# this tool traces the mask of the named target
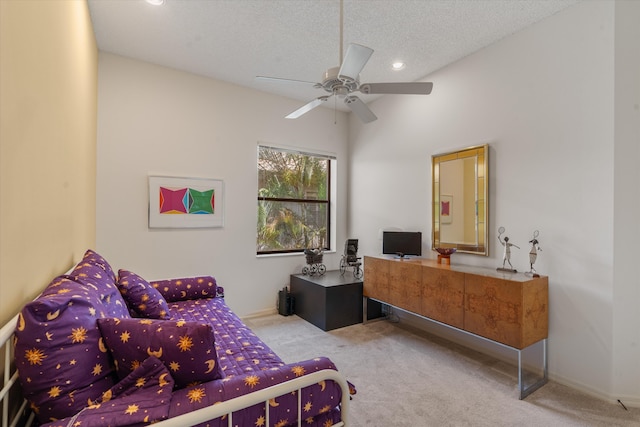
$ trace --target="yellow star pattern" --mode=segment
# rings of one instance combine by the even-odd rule
[[[136,387],[143,387],[146,381],[145,378],[141,377],[136,380]]]
[[[130,333],[128,331],[124,331],[120,336],[120,338],[121,342],[125,343],[129,341],[130,337]]]
[[[192,338],[186,335],[185,336],[181,336],[177,345],[179,347],[181,352],[188,351],[193,347],[193,342]]]
[[[296,376],[297,377],[304,375],[306,371],[305,371],[304,367],[300,366],[294,366],[291,370]]]
[[[255,375],[249,375],[251,376],[247,376],[244,381],[245,385],[250,387],[252,388],[259,384],[259,378]]]
[[[96,364],[93,369],[92,372],[93,375],[96,376],[101,374],[102,372],[102,365],[100,364]]]
[[[79,327],[81,328],[73,328],[72,331],[71,335],[69,335],[69,338],[72,338],[72,343],[81,343],[85,341],[87,337],[87,330],[83,327]]]
[[[205,393],[204,388],[196,388],[191,390],[187,393],[187,397],[190,401],[190,403],[192,403],[196,402],[200,403],[202,399],[206,394]]]
[[[305,412],[309,412],[312,408],[312,406],[313,406],[311,402],[307,402],[304,406],[304,408],[303,408]]]
[[[61,392],[61,389],[57,386],[52,386],[48,393],[50,398],[55,398],[59,396]]]
[[[134,405],[128,405],[128,407],[126,411],[125,410],[125,414],[130,415],[131,415],[137,412],[139,409],[138,405],[132,404]]]
[[[255,423],[255,426],[257,427],[261,427],[265,426],[265,423],[266,421],[264,416],[259,416]]]
[[[177,371],[180,369],[180,366],[178,362],[174,361],[172,361],[171,363],[170,361],[169,367],[172,371],[176,372]]]
[[[47,357],[42,350],[36,348],[32,348],[32,349],[26,351],[25,353],[25,357],[31,365],[35,365],[36,364],[41,365],[43,360],[43,359]]]

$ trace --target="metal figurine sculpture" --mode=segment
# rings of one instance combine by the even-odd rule
[[[530,271],[525,274],[535,277],[540,277],[533,266],[537,258],[537,252],[542,250],[539,245],[539,241],[537,239],[539,232],[538,230],[535,230],[533,234],[533,239],[528,242],[532,245],[529,253],[530,267]]]
[[[518,271],[513,267],[510,261],[511,255],[511,248],[512,246],[520,249],[519,246],[509,242],[509,238],[506,236],[502,240],[501,235],[505,232],[505,228],[501,226],[498,230],[499,236],[498,234],[498,239],[504,247],[503,264],[502,268],[496,269],[499,271],[513,272],[514,273]],[[505,263],[509,264],[510,268],[505,268]]]

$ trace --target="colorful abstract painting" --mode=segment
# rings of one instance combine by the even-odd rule
[[[215,189],[201,191],[191,188],[177,188],[159,187],[159,214],[214,214],[215,205],[214,201]]]
[[[222,206],[223,200],[222,196],[223,186],[222,181],[213,179],[183,178],[149,176],[149,228],[188,228],[211,227],[221,227],[223,223]]]

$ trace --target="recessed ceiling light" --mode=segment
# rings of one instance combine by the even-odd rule
[[[404,69],[406,65],[404,62],[394,62],[392,65],[392,69],[396,71],[398,71]]]
[[[146,2],[152,5],[157,6],[163,5],[165,0],[146,0]]]

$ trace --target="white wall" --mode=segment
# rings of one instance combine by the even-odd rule
[[[300,273],[305,261],[304,255],[256,258],[257,188],[257,142],[263,142],[319,150],[336,154],[338,167],[337,222],[337,254],[325,254],[324,262],[328,269],[337,269],[346,233],[347,116],[341,112],[335,125],[333,111],[321,108],[296,120],[285,120],[284,115],[300,106],[298,102],[185,73],[101,52],[99,60],[98,111],[97,240],[97,250],[116,268],[127,268],[149,279],[211,273],[225,287],[228,305],[241,316],[275,309],[277,290],[289,284],[289,274]],[[219,229],[161,230],[147,228],[148,202],[147,178],[148,174],[223,179],[225,187],[225,226]]]
[[[640,401],[640,371],[638,367],[640,363],[640,309],[640,277],[638,273],[637,249],[640,238],[640,161],[640,50],[637,45],[640,38],[640,1],[621,1],[616,3],[615,56],[615,110],[614,225],[614,301],[613,336],[614,341],[613,364],[613,389],[623,399],[630,397]]]
[[[430,97],[385,97],[371,104],[380,120],[365,126],[353,122],[350,128],[350,191],[349,234],[359,239],[362,254],[374,255],[382,252],[377,230],[390,226],[423,231],[426,249],[430,249],[431,211],[430,157],[434,154],[483,143],[490,143],[490,258],[461,254],[454,255],[453,262],[500,267],[502,255],[495,230],[504,225],[512,242],[522,247],[512,251],[512,264],[521,271],[528,271],[528,242],[537,229],[541,246],[536,269],[550,278],[550,309],[549,366],[551,378],[598,395],[612,398],[621,392],[640,405],[639,365],[626,356],[630,346],[638,346],[637,331],[633,339],[613,333],[614,319],[636,331],[640,318],[629,302],[619,314],[614,302],[613,258],[614,252],[614,135],[614,2],[583,2],[426,77],[435,84]],[[637,279],[630,281],[615,281],[621,295],[637,295]],[[621,376],[623,369],[633,379],[612,384],[613,362],[624,364],[614,370]],[[625,339],[614,359],[614,338]],[[632,185],[637,213],[638,179]],[[635,245],[620,249],[635,249],[639,235],[635,224]],[[630,47],[638,38],[627,38]],[[638,82],[638,73],[628,79]],[[636,144],[632,151],[638,160]]]

